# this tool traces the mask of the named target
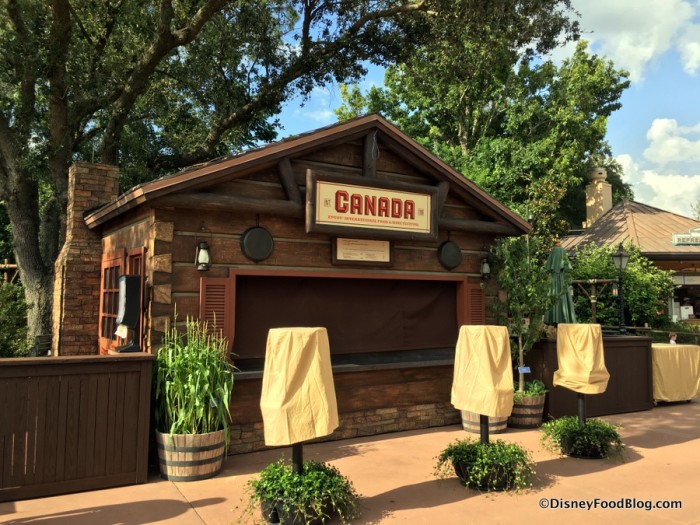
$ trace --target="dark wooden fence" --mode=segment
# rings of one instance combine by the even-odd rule
[[[147,479],[149,422],[153,356],[141,353],[106,356],[21,358],[0,359],[0,501],[5,501],[132,484],[143,483]]]
[[[605,362],[610,377],[606,391],[602,394],[585,396],[586,416],[591,417],[653,409],[653,393],[651,347],[651,337],[610,336],[603,339]],[[532,371],[532,379],[541,379],[549,390],[545,403],[545,416],[550,416],[555,418],[578,413],[577,394],[561,386],[553,387],[553,374],[558,368],[556,339],[543,339],[534,345],[526,359]]]

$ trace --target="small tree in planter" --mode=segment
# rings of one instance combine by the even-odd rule
[[[497,268],[496,281],[503,293],[499,295],[499,300],[493,303],[494,312],[499,323],[508,326],[510,334],[517,344],[512,348],[514,360],[518,368],[518,392],[525,392],[525,375],[522,370],[525,366],[525,357],[536,341],[540,339],[544,331],[544,314],[553,305],[553,299],[550,293],[550,275],[541,254],[546,253],[545,248],[537,237],[522,236],[515,238],[505,238],[498,241],[494,248],[494,263]]]

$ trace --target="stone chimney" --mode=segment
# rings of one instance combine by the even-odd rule
[[[86,211],[114,200],[118,195],[119,171],[115,166],[101,164],[75,163],[69,170],[66,239],[55,263],[52,340],[52,355],[63,355],[93,355],[99,353],[98,340],[98,331],[100,296],[100,278],[102,254],[101,234],[87,228],[83,218]]]
[[[588,228],[604,214],[612,208],[612,187],[610,183],[606,182],[607,173],[605,168],[599,167],[589,173],[588,177],[590,181],[586,188],[586,221],[583,222],[583,228]]]

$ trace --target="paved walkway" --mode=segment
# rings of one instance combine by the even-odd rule
[[[538,430],[509,430],[504,434],[491,437],[517,442],[530,449],[537,464],[537,478],[532,489],[522,493],[481,493],[465,489],[455,479],[437,480],[432,473],[436,455],[451,441],[466,434],[455,426],[304,446],[305,458],[331,462],[350,478],[362,496],[363,517],[358,523],[504,524],[525,523],[573,525],[588,523],[645,524],[700,524],[700,399],[690,403],[662,405],[649,411],[611,416],[603,418],[622,426],[621,433],[627,448],[624,463],[608,460],[586,460],[558,457],[541,449]],[[149,524],[217,525],[255,522],[244,511],[247,501],[244,491],[245,483],[266,464],[292,452],[289,448],[228,457],[223,472],[214,479],[188,483],[166,482],[153,475],[148,483],[142,485],[0,504],[0,523],[68,525]],[[673,500],[682,503],[682,509],[602,508],[620,504],[625,507],[659,503],[664,505]],[[591,504],[599,507],[588,510],[562,507]]]

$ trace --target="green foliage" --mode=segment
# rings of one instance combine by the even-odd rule
[[[525,355],[540,338],[544,330],[544,314],[553,303],[554,298],[550,294],[551,275],[546,268],[547,247],[538,237],[522,236],[511,238],[503,238],[498,240],[493,248],[494,264],[496,268],[496,281],[500,289],[504,291],[504,300],[495,301],[492,306],[498,322],[509,327],[510,336],[518,343],[512,346],[513,358],[520,368],[525,366]],[[524,390],[524,375],[519,373],[519,390]]]
[[[587,419],[582,427],[577,416],[566,416],[561,418],[546,422],[541,427],[541,442],[550,451],[563,453],[565,452],[569,455],[587,457],[592,456],[607,457],[613,453],[622,455],[623,445],[617,426],[599,419]]]
[[[226,341],[222,337],[208,333],[207,324],[188,318],[184,335],[174,326],[165,335],[163,345],[159,350],[155,360],[153,390],[156,427],[159,432],[175,434],[199,434],[225,430],[226,443],[230,443],[230,402],[234,379],[234,367],[229,361]]]
[[[525,382],[523,390],[521,391],[516,388],[514,395],[514,402],[519,403],[523,398],[528,397],[536,397],[545,395],[548,391],[544,383],[540,380],[536,380],[530,381]]]
[[[248,513],[252,513],[255,508],[261,506],[268,511],[274,508],[280,515],[295,516],[295,523],[310,523],[320,518],[325,522],[336,514],[342,523],[347,524],[360,517],[359,497],[351,481],[340,473],[338,469],[331,465],[314,461],[305,461],[302,474],[295,473],[290,465],[280,460],[266,466],[261,472],[259,478],[250,480],[246,489],[249,495]]]
[[[13,256],[12,251],[12,241],[10,224],[5,205],[0,200],[0,263],[6,259],[11,260]]]
[[[623,248],[631,255],[627,266],[623,273],[623,296],[625,307],[625,324],[629,326],[642,326],[646,324],[653,328],[662,328],[668,324],[667,302],[673,293],[673,281],[671,273],[656,267],[640,253],[639,249],[630,243]],[[606,246],[597,247],[592,244],[588,244],[577,251],[572,259],[572,279],[577,280],[600,279],[617,279],[619,274],[611,257],[617,248]],[[612,286],[608,285],[601,294],[598,284],[596,310],[596,323],[615,326],[619,324],[619,298],[612,295]],[[584,293],[577,293],[575,299],[576,312],[582,322],[591,322],[592,313],[590,300]]]
[[[417,43],[432,38],[423,28],[430,2],[371,0],[297,2],[277,0],[251,2],[210,0],[186,1],[52,2],[14,1],[0,9],[0,116],[2,140],[2,168],[0,172],[0,199],[7,208],[24,285],[40,296],[29,305],[30,335],[50,332],[53,269],[56,253],[65,235],[68,168],[75,160],[119,165],[123,188],[274,139],[281,124],[274,118],[286,101],[309,96],[314,88],[334,82],[355,82],[366,73],[365,61],[384,64],[403,59]],[[56,206],[40,206],[41,184],[47,184]],[[474,5],[475,15],[484,10]],[[450,12],[445,6],[439,17]]]
[[[534,463],[528,451],[515,443],[508,443],[502,440],[497,440],[484,444],[478,439],[463,438],[453,441],[438,455],[434,472],[436,476],[443,479],[452,476],[456,471],[460,477],[464,477],[463,481],[468,487],[477,488],[489,491],[504,488],[524,489],[531,486],[530,478],[535,474]]]
[[[27,327],[26,318],[26,306],[24,296],[24,292],[20,284],[0,284],[0,357],[17,357],[26,356],[28,351],[26,340]]]
[[[619,165],[612,160],[605,136],[608,117],[620,107],[619,98],[629,84],[624,71],[616,70],[611,62],[586,52],[586,42],[579,43],[573,55],[559,66],[539,55],[538,34],[557,34],[564,39],[577,37],[576,29],[566,22],[566,2],[534,2],[515,2],[487,28],[468,28],[453,21],[453,26],[443,27],[444,21],[436,19],[433,34],[444,37],[417,51],[411,61],[388,69],[385,78],[385,88],[368,93],[365,99],[366,110],[380,111],[410,135],[498,199],[525,217],[532,217],[536,235],[552,239],[565,233],[571,225],[578,227],[585,212],[582,176],[598,165],[610,166],[615,198],[630,195],[632,190],[618,177]],[[354,89],[338,113],[340,117],[361,112],[362,100]],[[503,3],[490,3],[493,9],[503,10]],[[523,32],[522,25],[525,20],[531,21],[528,29]]]

